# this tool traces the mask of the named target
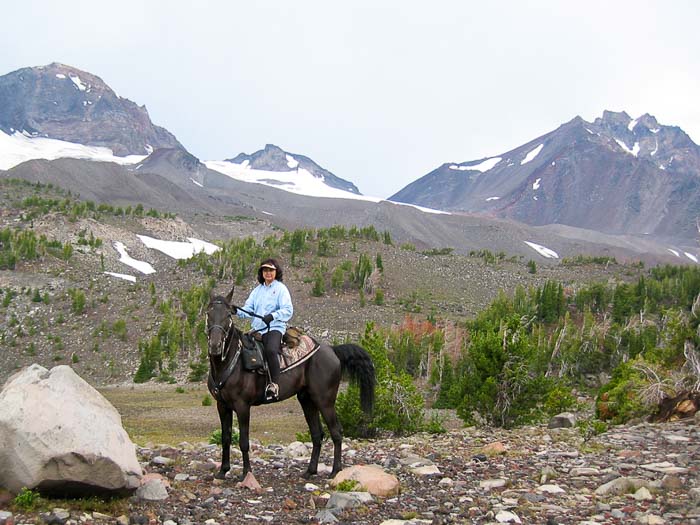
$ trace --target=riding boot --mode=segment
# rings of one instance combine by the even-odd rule
[[[277,331],[271,331],[263,336],[263,340],[265,352],[265,357],[267,361],[270,378],[270,382],[266,388],[266,399],[269,401],[276,401],[279,397],[279,388],[278,384],[280,375],[279,354],[282,334]]]

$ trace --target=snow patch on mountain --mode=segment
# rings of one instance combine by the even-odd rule
[[[501,161],[501,157],[492,157],[494,158],[489,158],[475,165],[450,165],[449,168],[450,169],[462,171],[466,171],[466,170],[483,172],[488,171],[497,165]]]
[[[541,144],[529,152],[527,154],[520,164],[523,165],[530,162],[541,152],[543,148],[543,144]]]
[[[626,152],[636,157],[637,157],[640,150],[640,147],[639,142],[635,142],[635,143],[632,149],[631,149],[622,141],[618,139],[614,139],[620,147]]]
[[[84,145],[45,137],[35,137],[16,131],[11,135],[6,134],[0,130],[0,169],[7,170],[28,160],[39,159],[54,160],[60,158],[71,158],[105,162],[112,162],[123,165],[135,164],[145,159],[146,155],[131,155],[123,157],[115,156],[110,148]]]
[[[299,168],[293,171],[283,172],[251,169],[247,160],[240,164],[227,161],[205,161],[204,163],[208,168],[228,176],[234,179],[246,182],[261,184],[280,189],[293,193],[316,197],[353,199],[374,202],[379,202],[383,199],[374,197],[359,195],[328,186],[323,180],[315,176],[305,169]]]
[[[526,241],[522,241],[526,244],[532,248],[545,258],[550,258],[559,259],[557,252],[541,245],[532,242]]]

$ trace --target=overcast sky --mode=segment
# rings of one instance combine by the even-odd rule
[[[147,107],[153,122],[170,130],[188,150],[202,160],[220,160],[275,144],[290,152],[306,155],[338,176],[351,181],[366,195],[387,197],[445,162],[462,162],[500,154],[548,132],[578,115],[591,122],[606,109],[628,112],[633,118],[649,112],[663,124],[681,126],[697,144],[700,140],[700,3],[696,0],[645,1],[473,1],[353,0],[348,2],[292,0],[134,1],[27,0],[3,3],[0,39],[0,75],[25,67],[61,62],[98,75],[120,95]]]

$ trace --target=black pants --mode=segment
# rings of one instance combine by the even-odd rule
[[[267,362],[272,382],[277,383],[279,382],[280,369],[278,356],[281,348],[282,334],[280,331],[272,330],[263,335],[262,339],[264,347],[265,358]]]

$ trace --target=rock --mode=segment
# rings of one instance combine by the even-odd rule
[[[419,519],[405,520],[398,520],[392,519],[383,521],[378,525],[421,525],[425,524],[426,525],[430,525],[434,520],[423,520]]]
[[[107,400],[67,366],[58,366],[49,370],[35,364],[17,373],[8,380],[0,394],[0,443],[4,444],[0,451],[0,485],[16,493],[24,487],[40,489],[44,492],[62,495],[88,495],[92,493],[129,493],[138,488],[142,470],[137,458],[134,445],[122,427],[120,415]]]
[[[410,469],[415,474],[421,476],[436,476],[442,473],[436,465],[425,465]]]
[[[333,492],[326,506],[327,509],[334,509],[341,510],[355,508],[374,501],[372,495],[367,492]]]
[[[12,513],[8,511],[0,511],[0,525],[12,525],[14,524],[14,520],[13,513]]]
[[[542,485],[537,488],[538,491],[553,494],[558,494],[565,493],[565,492],[562,488],[557,485],[553,484],[544,484],[546,485]]]
[[[635,478],[619,477],[611,481],[602,485],[595,490],[595,495],[621,494],[638,490],[640,488],[648,485],[648,481],[640,478]]]
[[[482,448],[482,453],[488,456],[492,456],[501,455],[506,453],[506,449],[505,445],[501,442],[492,442]]]
[[[653,500],[653,497],[650,492],[648,488],[644,487],[641,487],[634,493],[633,498],[638,501],[642,501]]]
[[[168,498],[168,493],[166,487],[160,479],[151,479],[137,489],[135,495],[140,499],[146,501],[160,501]]]
[[[515,514],[509,511],[501,510],[496,514],[495,518],[497,522],[502,523],[518,523],[518,524],[522,523],[521,519]]]
[[[675,474],[684,473],[688,472],[688,469],[683,467],[678,467],[669,462],[665,461],[663,462],[659,462],[641,465],[644,469],[656,472],[661,472],[667,474]]]
[[[296,441],[289,444],[286,449],[286,453],[289,457],[296,458],[304,458],[309,456],[309,450],[305,444],[298,441]]]
[[[397,477],[384,471],[379,465],[356,465],[351,467],[344,469],[335,476],[330,482],[332,487],[336,487],[342,482],[346,480],[355,480],[369,493],[379,497],[389,497],[398,495],[400,488],[400,483]]]
[[[500,478],[498,479],[493,479],[483,480],[479,482],[479,487],[487,490],[491,490],[491,489],[504,487],[508,480]]]
[[[236,485],[238,486],[247,488],[257,493],[262,493],[263,489],[255,477],[252,472],[248,472],[243,480]]]
[[[340,521],[336,518],[332,511],[328,509],[323,509],[316,513],[315,518],[319,524],[330,523],[336,523]]]
[[[576,417],[573,413],[569,412],[563,412],[552,417],[549,422],[548,428],[552,429],[559,428],[571,428],[575,426],[576,422]]]

